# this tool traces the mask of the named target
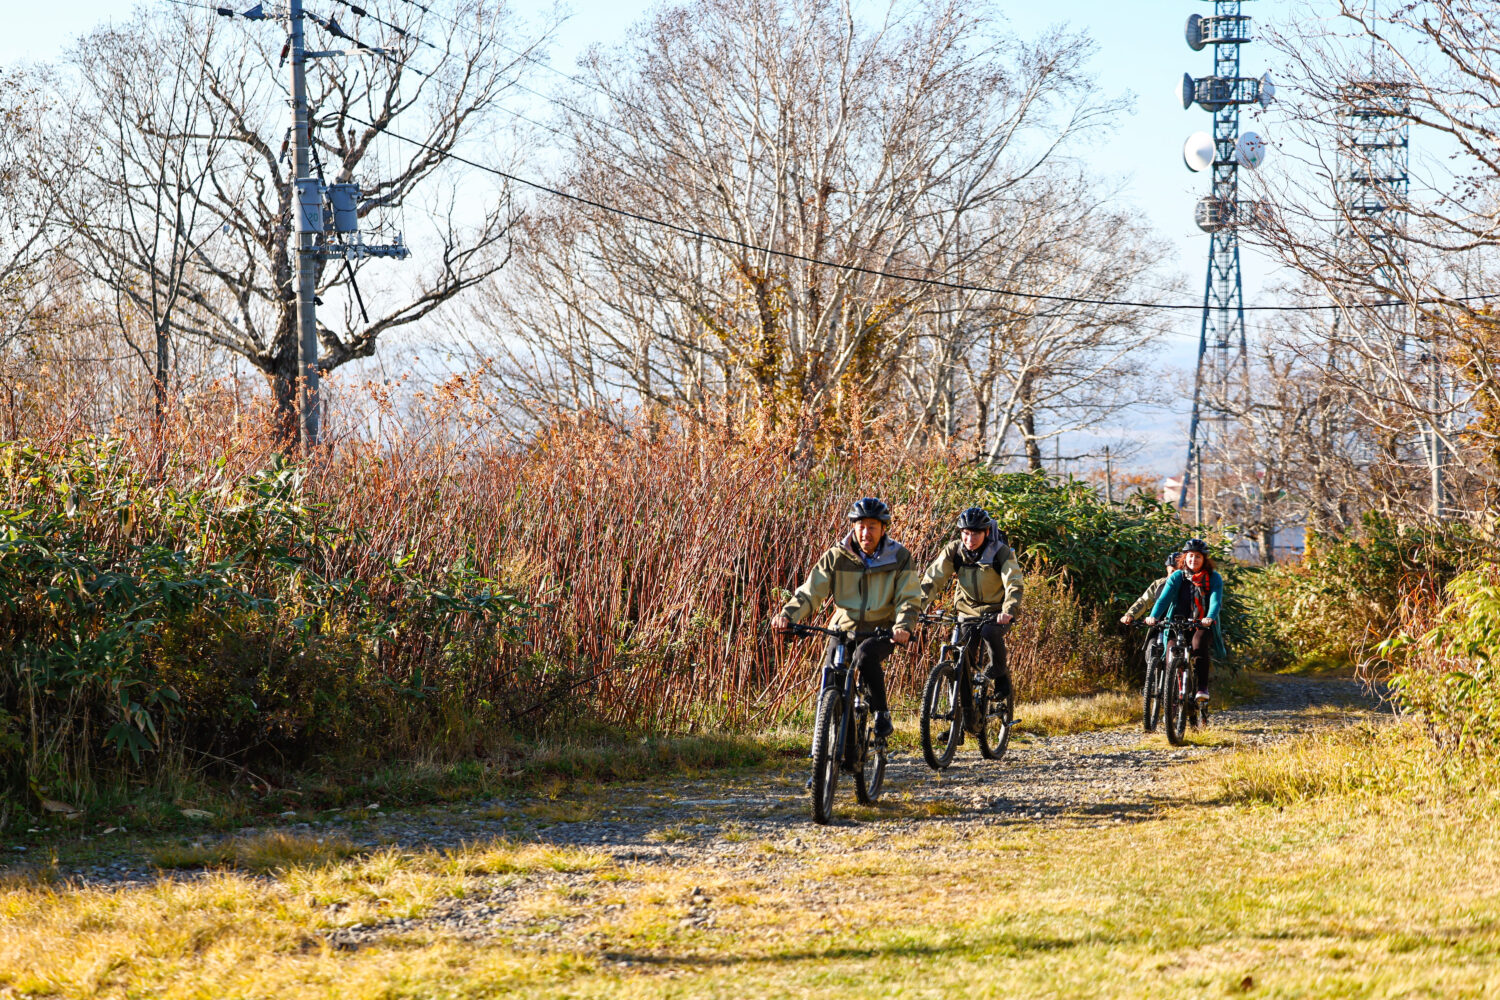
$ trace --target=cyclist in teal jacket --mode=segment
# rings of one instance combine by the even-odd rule
[[[1194,664],[1198,686],[1197,699],[1205,703],[1209,698],[1209,681],[1212,658],[1228,656],[1223,640],[1220,616],[1223,597],[1223,580],[1214,568],[1207,544],[1202,539],[1192,538],[1182,546],[1182,568],[1170,575],[1146,622],[1153,625],[1166,618],[1187,618],[1212,628],[1194,632],[1191,644],[1191,657]]]

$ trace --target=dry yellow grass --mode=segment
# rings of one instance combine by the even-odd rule
[[[823,829],[801,824],[762,842],[698,864],[617,864],[601,853],[509,843],[485,844],[447,853],[378,853],[280,869],[268,878],[221,871],[191,883],[112,891],[33,886],[0,890],[0,995],[214,997],[591,997],[972,996],[976,997],[1493,996],[1500,981],[1500,803],[1431,764],[1410,732],[1370,730],[1311,739],[1185,769],[1185,784],[1198,798],[1141,822],[1109,825],[960,827],[937,820]],[[471,942],[419,925],[352,953],[330,947],[327,936],[337,927],[427,913],[441,900],[501,883],[515,886],[514,910],[531,921]]]
[[[153,854],[153,862],[163,868],[203,868],[228,867],[257,872],[267,872],[299,866],[320,865],[340,860],[358,853],[358,849],[344,837],[297,836],[280,831],[247,837],[230,837],[214,843],[184,846],[170,845],[157,849]]]
[[[1086,695],[1055,698],[1033,703],[1020,704],[1016,711],[1019,720],[1018,731],[1041,736],[1052,736],[1084,732],[1138,722],[1141,708],[1139,695],[1131,691],[1119,690]]]

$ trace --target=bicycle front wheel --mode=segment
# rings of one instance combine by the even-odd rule
[[[1155,731],[1162,715],[1163,703],[1162,666],[1148,654],[1145,682],[1143,686],[1143,726],[1145,732],[1150,733]]]
[[[999,696],[997,681],[993,678],[996,672],[992,658],[986,649],[984,660],[984,680],[974,686],[974,703],[976,713],[979,717],[975,727],[981,756],[989,760],[998,760],[1002,758],[1008,746],[1014,716],[1012,698]]]
[[[1169,656],[1165,676],[1165,695],[1164,702],[1166,731],[1169,743],[1176,746],[1184,745],[1190,710],[1190,703],[1194,695],[1188,679],[1192,676],[1191,665],[1184,656]]]
[[[826,689],[821,693],[815,718],[812,787],[811,791],[814,822],[827,825],[832,819],[832,806],[840,765],[838,758],[838,730],[842,713],[842,699],[838,690]]]
[[[963,733],[963,711],[958,692],[957,669],[951,661],[944,660],[935,665],[930,673],[924,689],[920,722],[920,737],[924,758],[929,766],[936,770],[943,770],[950,764]]]
[[[1012,729],[1014,716],[1011,697],[1002,698],[997,696],[988,700],[987,718],[979,728],[978,736],[980,752],[983,757],[990,760],[999,760],[1005,755]]]

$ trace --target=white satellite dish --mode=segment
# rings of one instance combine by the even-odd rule
[[[1271,80],[1270,73],[1266,72],[1261,78],[1259,91],[1258,102],[1263,109],[1268,108],[1273,101],[1277,90]]]
[[[1183,109],[1189,109],[1193,103],[1196,87],[1195,82],[1191,74],[1184,73],[1180,85],[1180,90],[1179,95]]]
[[[1236,143],[1236,161],[1241,165],[1251,169],[1258,168],[1264,160],[1267,152],[1267,145],[1264,139],[1254,132],[1245,132],[1238,139]]]
[[[1189,16],[1185,29],[1185,36],[1188,46],[1195,51],[1201,51],[1205,44],[1203,38],[1202,16],[1196,13]]]
[[[1183,161],[1192,172],[1200,172],[1209,168],[1215,160],[1215,145],[1212,137],[1207,132],[1199,131],[1189,136],[1183,147]]]

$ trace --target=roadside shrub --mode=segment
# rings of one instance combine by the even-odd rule
[[[1263,567],[1227,562],[1218,565],[1225,584],[1226,595],[1222,621],[1225,640],[1230,653],[1229,664],[1232,670],[1244,667],[1270,671],[1280,670],[1296,660],[1296,650],[1287,640],[1278,619],[1279,609],[1275,600],[1276,594],[1263,579],[1266,574],[1275,572],[1275,567]]]
[[[0,768],[9,787],[85,781],[95,767],[134,764],[167,747],[226,758],[267,750],[295,758],[326,742],[379,750],[388,739],[432,731],[442,703],[480,694],[475,662],[517,641],[525,604],[462,562],[419,569],[414,554],[386,561],[378,575],[350,576],[345,570],[363,539],[306,496],[302,473],[278,463],[248,475],[227,477],[219,466],[175,486],[147,478],[118,441],[86,439],[51,455],[24,445],[0,444]]]
[[[1446,588],[1448,603],[1437,612],[1435,625],[1419,635],[1404,632],[1381,644],[1378,650],[1394,667],[1387,682],[1401,708],[1420,717],[1441,748],[1466,756],[1481,756],[1492,761],[1500,751],[1500,570],[1491,565],[1456,576]]]
[[[1179,547],[1192,531],[1180,519],[1175,507],[1138,492],[1122,503],[1108,503],[1095,488],[1082,480],[1063,480],[1040,473],[997,473],[973,468],[955,482],[956,492],[973,496],[995,516],[1028,572],[1054,581],[1074,591],[1085,607],[1107,620],[1121,612],[1162,572],[1163,555]]]
[[[1474,558],[1474,540],[1462,525],[1401,525],[1380,514],[1368,513],[1357,529],[1340,538],[1314,536],[1302,560],[1279,564],[1246,577],[1247,595],[1283,649],[1295,650],[1298,656],[1357,663],[1365,659],[1375,645],[1399,629],[1405,612],[1413,606],[1436,599],[1448,581]]]

